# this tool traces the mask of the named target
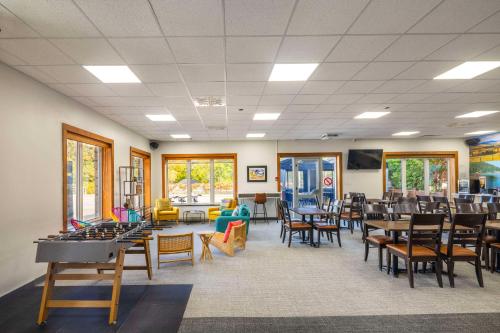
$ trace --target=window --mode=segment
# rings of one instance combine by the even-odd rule
[[[64,216],[63,231],[71,226],[71,219],[86,221],[98,220],[109,217],[112,207],[112,186],[113,165],[112,161],[113,141],[68,125],[63,124],[63,162],[65,166],[63,173],[63,208]]]
[[[146,209],[151,206],[151,158],[150,153],[130,146],[130,160],[131,166],[135,167],[133,176],[138,179],[142,179],[144,188],[140,192],[140,198],[138,198],[139,201],[144,207]]]
[[[427,153],[423,152],[419,153],[384,153],[384,162],[385,166],[384,173],[384,191],[389,190],[400,191],[404,193],[411,191],[417,194],[437,194],[447,196],[456,191],[457,167],[458,154],[455,152],[446,153],[431,152]],[[449,185],[454,183],[454,187]]]
[[[228,154],[216,155],[203,154],[199,155],[163,155],[164,189],[164,196],[168,196],[174,203],[187,204],[215,204],[220,203],[222,199],[229,198],[234,198],[236,195],[236,154]]]

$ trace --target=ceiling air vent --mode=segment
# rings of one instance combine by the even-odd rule
[[[420,136],[421,138],[428,137],[437,137],[441,135],[429,134],[427,134],[425,135]]]
[[[209,130],[218,131],[222,131],[226,129],[226,127],[222,126],[207,126],[208,131]]]
[[[225,106],[225,101],[223,97],[211,96],[207,96],[205,97],[197,97],[193,99],[193,102],[196,107],[208,107],[221,106]]]
[[[320,138],[322,139],[320,140],[327,140],[338,137],[340,135],[336,133],[324,133],[326,134],[322,134]]]

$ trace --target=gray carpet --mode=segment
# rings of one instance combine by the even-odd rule
[[[500,313],[479,313],[473,314],[468,313],[462,314],[414,315],[360,316],[316,317],[240,317],[184,318],[178,333],[204,333],[208,332],[229,333],[248,333],[252,332],[267,333],[296,333],[313,332],[317,333],[344,332],[456,332],[464,333],[469,332],[500,332]]]

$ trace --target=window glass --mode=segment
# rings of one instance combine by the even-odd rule
[[[100,217],[100,168],[100,147],[83,143],[82,144],[82,205],[83,219],[85,220],[94,219]]]
[[[233,160],[214,160],[214,203],[220,203],[222,199],[227,198],[234,198],[234,165]]]
[[[424,159],[406,159],[406,190],[410,190],[423,191],[424,189]]]
[[[401,169],[402,161],[399,159],[386,159],[386,166],[387,170],[386,175],[387,175],[386,182],[386,188],[389,192],[389,190],[402,190],[402,167]]]
[[[78,155],[77,142],[73,140],[67,140],[67,164],[66,168],[67,172],[67,223],[73,218],[78,219],[77,193],[77,188],[78,178],[77,169]]]
[[[168,186],[167,193],[168,191],[168,196],[173,202],[182,203],[187,203],[187,199],[188,195],[187,188],[188,181],[187,176],[187,161],[177,160],[170,160],[167,164]]]
[[[440,192],[445,192],[448,188],[448,163],[447,159],[429,159],[429,193]]]
[[[336,184],[336,173],[335,169],[336,165],[336,157],[322,157],[322,176],[321,183],[322,191],[323,203],[327,203],[330,200],[336,199],[336,192],[335,188]]]
[[[210,162],[207,160],[192,160],[191,163],[191,175],[190,179],[191,189],[191,203],[210,203]]]

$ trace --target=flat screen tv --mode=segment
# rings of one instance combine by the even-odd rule
[[[361,150],[349,150],[348,155],[348,160],[347,169],[355,170],[364,169],[380,169],[381,167],[383,149],[363,149]]]

